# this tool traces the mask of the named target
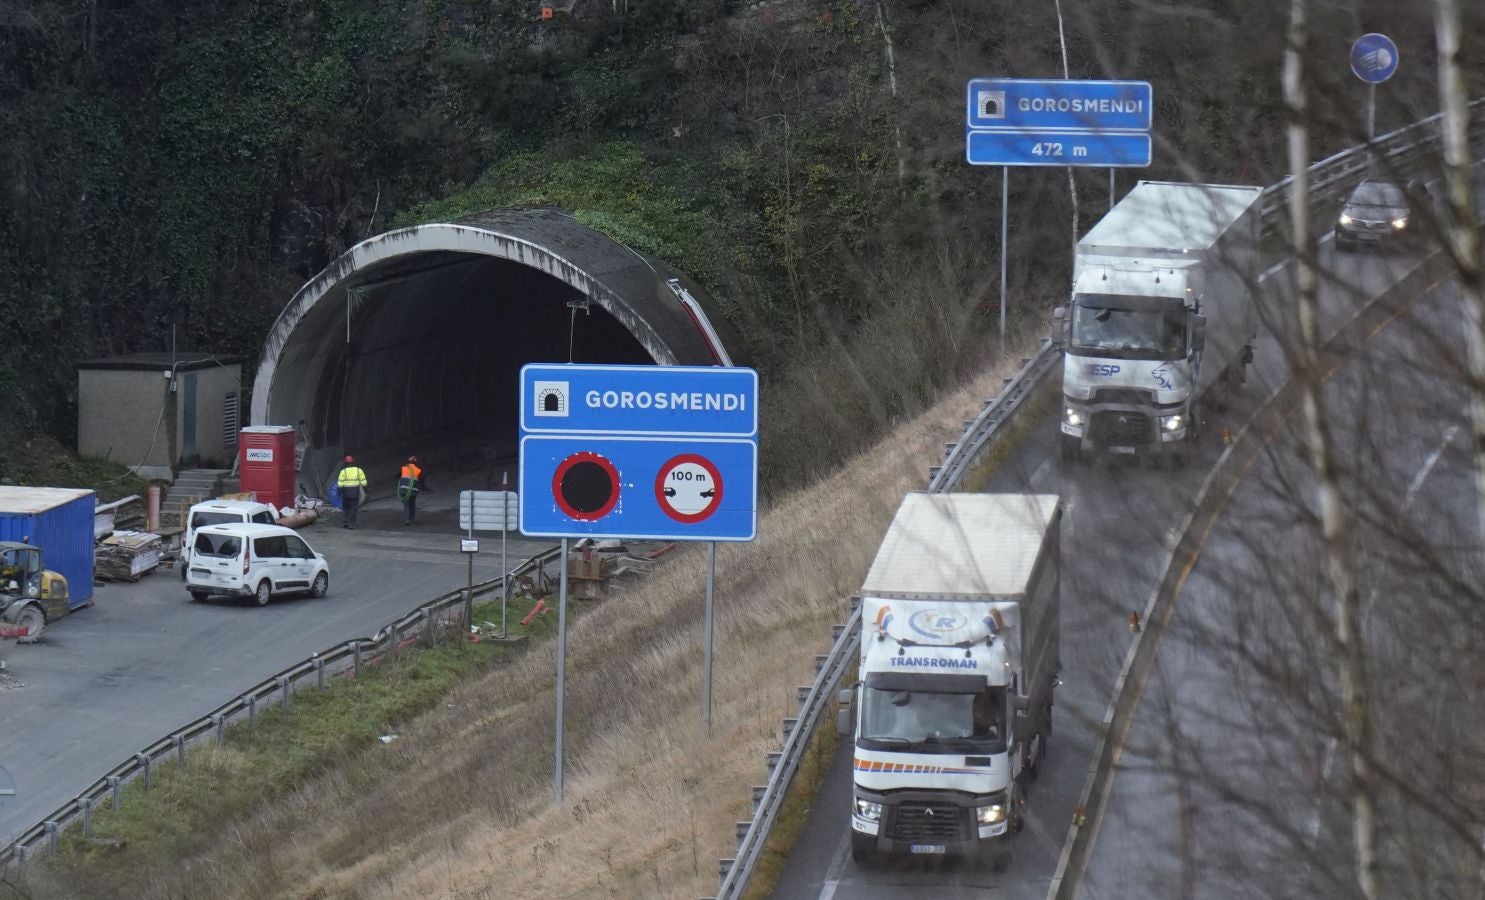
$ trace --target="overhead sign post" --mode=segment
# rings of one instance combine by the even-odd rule
[[[561,538],[562,553],[557,642],[558,678],[555,794],[561,800],[567,561],[568,540],[575,537],[702,541],[709,543],[704,632],[703,718],[710,732],[715,541],[751,541],[757,533],[758,379],[753,369],[734,367],[591,365],[533,363],[522,367],[518,487],[520,529],[525,535]]]
[[[1368,33],[1357,39],[1352,45],[1349,56],[1350,67],[1354,74],[1369,86],[1366,116],[1367,137],[1370,141],[1374,134],[1376,85],[1386,81],[1397,71],[1399,55],[1396,45],[1388,36],[1377,33]]]
[[[1114,199],[1114,168],[1149,166],[1152,158],[1150,132],[1153,118],[1153,91],[1149,82],[1100,80],[1046,80],[1011,78],[975,78],[968,81],[966,93],[966,159],[969,164],[1002,166],[1000,333],[1002,351],[1006,341],[1007,279],[1008,173],[1011,166],[1102,167],[1110,168],[1110,206]]]

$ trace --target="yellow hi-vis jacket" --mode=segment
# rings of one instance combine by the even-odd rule
[[[363,491],[367,486],[367,478],[364,472],[359,466],[349,465],[342,469],[338,477],[337,482],[343,496],[349,487]]]

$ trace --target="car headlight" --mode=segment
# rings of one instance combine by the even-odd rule
[[[866,820],[877,821],[881,819],[881,804],[857,798],[855,802],[856,815]]]
[[[1400,217],[1392,220],[1391,224],[1394,229],[1400,230],[1406,227],[1407,223],[1407,217]]]
[[[1339,218],[1340,224],[1344,225],[1348,225],[1352,223],[1353,219],[1348,214],[1342,213]]]
[[[1083,414],[1077,410],[1071,407],[1064,407],[1064,419],[1067,424],[1073,426],[1079,426],[1083,424],[1084,420]]]
[[[1161,426],[1165,431],[1172,432],[1176,431],[1182,428],[1185,423],[1185,419],[1184,415],[1179,414],[1161,417]]]
[[[994,800],[990,805],[976,807],[976,817],[978,825],[995,825],[1004,822],[1007,816],[1007,808],[1003,795]]]

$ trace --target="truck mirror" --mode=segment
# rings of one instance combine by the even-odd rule
[[[1197,314],[1192,316],[1192,333],[1191,338],[1192,348],[1194,352],[1200,352],[1204,350],[1205,343],[1206,319],[1204,315]]]
[[[1060,348],[1066,344],[1067,310],[1065,306],[1058,306],[1052,310],[1053,323],[1050,338],[1053,345]]]
[[[843,736],[849,736],[852,732],[853,725],[850,706],[840,708],[837,712],[836,721],[836,727],[838,735]]]
[[[845,688],[838,691],[838,702],[843,706],[849,706],[853,700],[854,692],[853,688]]]

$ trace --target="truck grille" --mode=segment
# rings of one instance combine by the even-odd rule
[[[1102,403],[1113,403],[1133,405],[1147,405],[1153,403],[1153,398],[1150,392],[1140,389],[1118,388],[1106,388],[1096,391],[1095,402]]]
[[[958,840],[960,836],[960,809],[952,804],[909,802],[897,807],[891,838],[898,841],[919,842],[947,842]]]
[[[1100,444],[1119,445],[1141,445],[1149,443],[1151,439],[1151,425],[1149,416],[1132,412],[1106,411],[1093,414],[1091,422],[1092,439]]]

